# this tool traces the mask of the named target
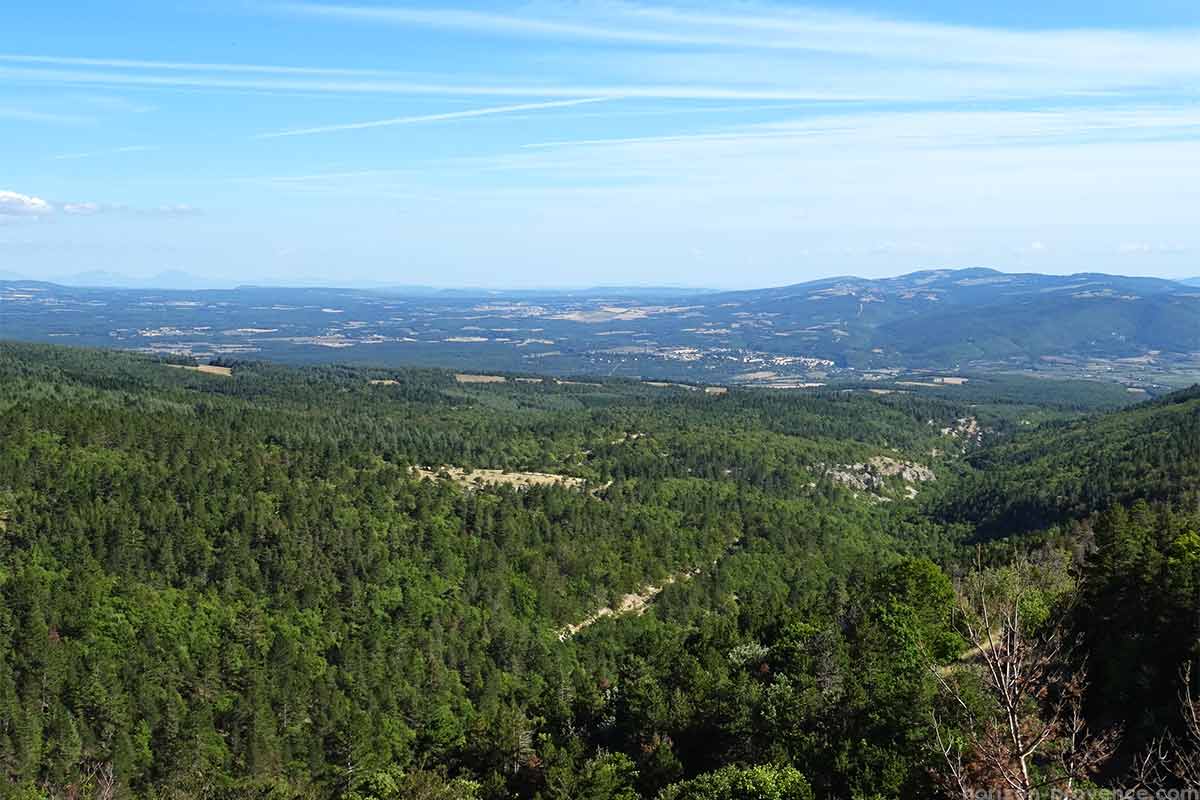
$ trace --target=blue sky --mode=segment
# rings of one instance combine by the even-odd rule
[[[535,2],[510,4],[223,0],[138,2],[5,4],[0,23],[0,271],[50,279],[93,269],[142,276],[178,269],[223,282],[360,283],[510,286],[623,284],[770,285],[834,274],[887,275],[929,267],[980,266],[1043,272],[1105,271],[1182,277],[1200,273],[1200,4],[1184,0],[1011,2],[889,0],[818,6],[784,3]]]

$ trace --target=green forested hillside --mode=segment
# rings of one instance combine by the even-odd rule
[[[907,798],[938,795],[948,766],[936,743],[944,732],[964,743],[990,719],[986,689],[975,684],[964,601],[975,523],[999,518],[1002,501],[961,512],[1004,490],[1072,492],[1091,478],[1054,478],[1046,452],[1108,464],[1113,477],[1069,508],[1083,519],[1068,546],[1035,551],[1035,569],[1011,567],[1009,543],[981,553],[999,586],[1015,575],[1037,576],[1021,603],[1037,631],[1063,619],[1103,659],[1085,707],[1096,727],[1127,719],[1132,702],[1148,710],[1129,727],[1141,743],[1176,720],[1170,703],[1200,580],[1196,520],[1161,506],[1122,510],[1118,501],[1186,490],[1188,440],[1142,452],[1131,443],[1172,421],[1168,438],[1188,431],[1198,400],[1187,395],[1080,423],[1046,428],[978,452],[946,433],[974,409],[919,396],[732,391],[721,395],[623,381],[460,383],[452,373],[232,363],[232,376],[204,374],[112,352],[0,344],[0,793],[17,797],[563,799]],[[1103,641],[1104,630],[1124,627],[1163,655],[1130,671],[1138,651]],[[1040,755],[1034,773],[1056,781],[1067,769]],[[968,763],[987,787],[987,759],[968,748]],[[1140,473],[1160,488],[1137,490],[1123,481]],[[1078,653],[1062,651],[1061,669],[1078,668]],[[1142,453],[1167,453],[1148,474]],[[1088,450],[1086,430],[1108,443]],[[1135,614],[1123,598],[1142,598]]]
[[[864,769],[884,771],[897,787],[925,781],[921,754],[862,751],[857,739],[880,726],[908,737],[921,722],[898,689],[866,611],[878,603],[905,602],[924,610],[932,598],[890,585],[902,575],[947,586],[934,567],[902,559],[892,512],[827,481],[822,465],[925,449],[962,409],[912,398],[803,398],[735,393],[721,398],[627,384],[466,386],[439,372],[388,374],[395,384],[371,386],[369,372],[240,365],[231,378],[199,374],[113,353],[5,346],[1,352],[0,479],[6,528],[0,542],[0,637],[0,760],[12,784],[66,792],[92,764],[111,765],[121,791],[141,795],[407,793],[387,786],[433,770],[459,775],[483,797],[608,797],[577,783],[623,781],[650,798],[670,783],[779,748],[747,715],[771,714],[763,643],[785,637],[803,664],[807,647],[831,648],[847,675],[836,682],[863,710],[861,720],[826,696],[807,700],[805,714],[836,715],[836,728],[796,749],[813,782],[845,787]],[[417,464],[541,470],[588,479],[586,488],[472,489],[411,476]],[[658,616],[593,626],[561,642],[559,629],[670,575],[679,579],[659,600]],[[883,719],[866,701],[879,692],[894,705]],[[879,652],[878,677],[850,669]],[[929,692],[919,679],[904,692]]]
[[[1172,295],[1128,296],[1087,290],[1078,295],[1035,296],[1027,299],[965,309],[951,307],[947,312],[900,320],[880,327],[879,337],[911,363],[961,363],[976,360],[1036,361],[1039,357],[1072,354],[1118,358],[1140,356],[1149,351],[1192,352],[1200,347],[1200,299],[1192,295]]]
[[[1001,535],[1037,528],[1137,500],[1182,500],[1200,492],[1200,387],[1107,415],[1050,425],[971,455],[971,471],[957,491],[947,496],[947,510],[952,517],[972,521],[991,534]]]

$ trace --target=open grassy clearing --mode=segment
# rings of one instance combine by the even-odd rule
[[[232,377],[233,373],[232,368],[208,364],[198,365],[194,366],[186,365],[169,364],[168,366],[173,368],[189,370],[211,375],[216,375],[226,377]]]

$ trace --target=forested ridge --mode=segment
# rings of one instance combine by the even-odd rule
[[[1200,536],[1188,500],[1200,462],[1194,392],[1075,423],[1050,423],[975,451],[944,432],[982,409],[913,394],[742,392],[714,395],[629,382],[460,384],[450,372],[232,363],[233,376],[205,375],[130,354],[0,343],[0,791],[16,797],[548,798],[865,798],[934,796],[953,784],[952,758],[937,744],[952,735],[977,786],[999,774],[980,738],[994,712],[971,662],[971,585],[1019,587],[1021,617],[1033,632],[1066,623],[1081,646],[1062,649],[1058,671],[1091,674],[1080,705],[1096,732],[1123,724],[1123,737],[1102,760],[1067,759],[1066,732],[1057,728],[1029,767],[1047,780],[1117,781],[1161,732],[1187,735],[1176,705],[1180,669],[1194,654],[1200,580]],[[519,487],[417,476],[412,467],[542,472],[584,481]],[[898,475],[881,476],[865,490],[834,479],[835,472],[879,458],[931,466],[939,480],[911,487]],[[651,585],[662,589],[646,613],[607,617],[569,637],[562,628]],[[1021,713],[1039,714],[1073,691],[1056,684]],[[1085,455],[1096,468],[1056,481],[1060,464]],[[992,544],[1000,518],[1024,520]]]
[[[990,534],[1026,530],[1063,522],[1109,506],[1138,500],[1163,501],[1194,496],[1200,489],[1200,387],[1193,387],[1118,413],[1076,421],[1061,421],[970,455],[970,478],[948,500],[945,513],[973,521]]]

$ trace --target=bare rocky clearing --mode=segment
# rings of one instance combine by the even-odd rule
[[[581,478],[547,473],[515,471],[506,471],[498,469],[482,469],[466,470],[458,467],[442,466],[440,467],[413,467],[412,473],[424,479],[437,480],[447,479],[469,489],[491,486],[507,485],[522,489],[534,486],[559,485],[581,490],[587,481]]]
[[[885,456],[875,456],[862,463],[845,464],[835,465],[827,469],[825,474],[832,480],[857,491],[866,493],[882,502],[890,502],[891,498],[885,496],[881,493],[887,489],[889,479],[900,479],[905,485],[905,495],[910,499],[916,497],[918,484],[937,480],[936,476],[929,467],[913,462],[902,461]]]

